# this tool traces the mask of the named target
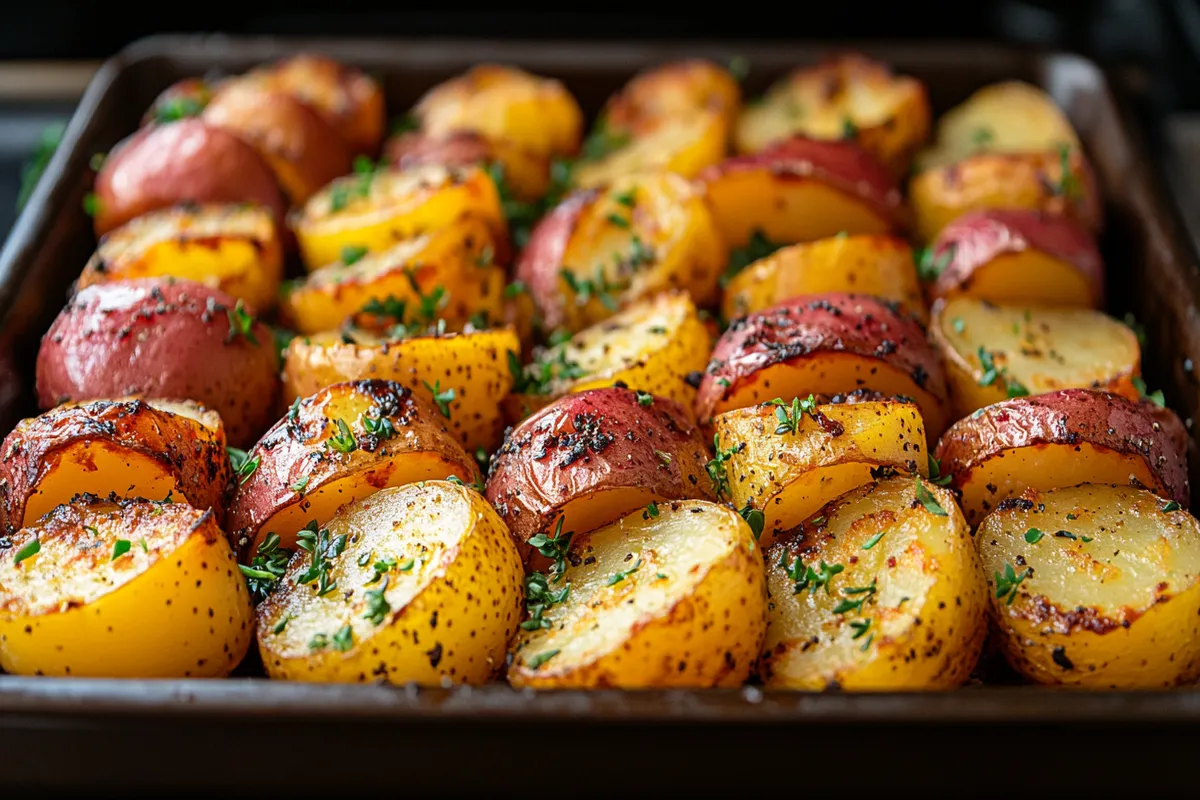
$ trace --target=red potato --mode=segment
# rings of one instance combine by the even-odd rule
[[[284,230],[285,205],[273,172],[254,148],[232,133],[195,118],[188,118],[164,124],[156,124],[143,128],[121,142],[109,153],[95,179],[94,192],[96,204],[94,227],[98,237],[145,213],[183,203],[254,203],[270,209],[280,230]]]
[[[1178,427],[1160,423],[1161,414],[1150,411],[1150,402],[1135,403],[1117,395],[1089,389],[1067,389],[1043,395],[1012,399],[988,406],[950,426],[937,445],[941,474],[953,475],[952,486],[962,492],[962,507],[972,525],[976,525],[1000,503],[1029,489],[1045,491],[1088,483],[1131,485],[1149,490],[1189,507],[1190,497],[1186,455],[1178,450]]]
[[[176,82],[160,93],[142,119],[143,126],[157,122],[166,123],[189,117],[199,116],[212,97],[212,86],[202,78],[188,78]]]
[[[241,334],[232,334],[251,318],[238,315],[234,297],[193,282],[166,278],[156,278],[97,284],[82,290],[68,303],[43,338],[37,357],[36,381],[39,406],[46,410],[60,403],[140,394],[152,397],[195,400],[220,413],[230,445],[245,448],[275,417],[279,391],[278,356],[271,329],[255,321]]]
[[[931,246],[930,262],[939,273],[928,287],[929,299],[965,295],[999,304],[1026,304],[1102,308],[1105,301],[1104,263],[1092,235],[1071,219],[1038,211],[992,209],[964,214],[941,231]]]
[[[689,499],[713,499],[712,486],[704,468],[710,457],[698,430],[691,424],[682,408],[671,400],[655,397],[647,406],[639,403],[639,395],[630,389],[610,387],[567,395],[534,414],[511,431],[492,460],[485,494],[509,527],[528,564],[533,551],[526,542],[535,534],[552,532],[561,518],[563,531],[586,532],[606,524],[652,502]]]
[[[946,382],[941,363],[916,320],[897,311],[897,306],[867,295],[832,292],[798,297],[735,321],[717,342],[697,393],[696,416],[703,424],[719,413],[780,398],[786,400],[815,394],[836,395],[864,389],[913,398],[920,407],[927,435],[933,439],[946,427]]]

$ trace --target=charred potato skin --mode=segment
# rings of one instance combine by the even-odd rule
[[[274,419],[279,392],[278,357],[270,328],[257,321],[249,328],[254,340],[240,335],[231,338],[230,314],[235,313],[236,301],[227,294],[189,281],[166,279],[141,279],[89,286],[76,294],[43,337],[37,360],[37,390],[39,403],[44,410],[68,400],[84,400],[140,394],[151,397],[193,399],[221,413],[230,445],[245,448]]]

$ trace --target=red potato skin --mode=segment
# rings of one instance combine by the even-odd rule
[[[1134,403],[1118,395],[1090,389],[1066,389],[1043,395],[1006,400],[981,409],[981,413],[960,420],[948,429],[938,443],[937,452],[941,474],[954,474],[953,487],[960,487],[973,469],[1003,450],[1041,445],[1075,445],[1082,442],[1125,454],[1141,456],[1170,498],[1187,508],[1191,505],[1186,453],[1177,450],[1179,430],[1162,422],[1168,417],[1148,410],[1146,402]]]
[[[683,408],[673,401],[657,397],[649,407],[639,406],[636,393],[626,388],[609,387],[566,395],[532,415],[510,431],[491,462],[485,496],[499,512],[523,552],[528,549],[525,543],[556,515],[556,511],[570,501],[603,490],[634,486],[648,489],[669,500],[714,499],[705,466],[710,456],[697,428],[689,422]],[[668,464],[656,451],[670,455]]]
[[[230,445],[244,449],[276,418],[279,393],[278,358],[271,329],[257,321],[252,329],[257,345],[239,335],[229,342],[230,324],[227,311],[236,307],[236,300],[226,293],[188,281],[154,278],[98,284],[83,289],[67,304],[42,339],[36,366],[36,385],[40,408],[49,409],[63,401],[97,399],[137,394],[167,399],[193,399],[220,413]]]
[[[178,121],[147,126],[121,142],[108,156],[96,177],[94,189],[97,205],[93,226],[98,237],[145,213],[183,203],[254,203],[270,209],[282,231],[286,205],[273,173],[252,146],[231,133],[210,125],[198,118],[187,118]]]
[[[932,246],[934,262],[951,252],[952,258],[932,286],[934,296],[941,296],[968,282],[973,271],[1002,255],[1034,250],[1075,266],[1095,290],[1093,301],[1096,306],[1103,306],[1105,281],[1103,260],[1092,236],[1085,228],[1068,218],[1039,211],[1015,210],[982,210],[965,214],[942,230]]]
[[[941,363],[916,320],[897,311],[895,306],[868,295],[832,292],[793,298],[763,311],[735,320],[716,342],[708,368],[700,381],[695,406],[698,419],[709,420],[717,404],[760,370],[820,351],[842,352],[884,360],[910,375],[918,386],[941,398],[946,397],[946,382]]]
[[[515,278],[524,283],[545,325],[552,329],[564,322],[561,306],[563,294],[560,288],[560,271],[563,265],[563,257],[579,219],[590,203],[600,196],[600,189],[586,189],[573,191],[552,210],[538,221],[532,230],[527,244],[518,257],[515,267]]]
[[[400,170],[425,164],[441,164],[454,167],[462,167],[488,162],[492,156],[490,144],[482,135],[471,131],[460,131],[438,139],[419,131],[408,131],[389,138],[385,144],[383,157],[386,162]]]

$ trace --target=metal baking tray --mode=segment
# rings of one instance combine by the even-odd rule
[[[1023,686],[975,685],[944,694],[788,694],[748,687],[730,691],[519,692],[502,685],[453,689],[287,684],[248,677],[217,681],[118,681],[0,677],[0,782],[41,789],[241,791],[252,793],[389,789],[566,792],[718,791],[770,785],[802,791],[900,788],[998,793],[1193,785],[1185,725],[1200,722],[1200,692],[1084,693]],[[837,49],[859,49],[927,82],[936,113],[944,110],[987,82],[1020,78],[1047,89],[1072,118],[1105,190],[1107,229],[1103,237],[1113,314],[1133,313],[1146,326],[1145,375],[1190,425],[1200,402],[1195,366],[1200,363],[1200,275],[1187,235],[1124,105],[1100,68],[1079,56],[977,44],[654,43],[247,39],[218,36],[159,36],[137,42],[106,63],[91,83],[42,181],[0,255],[0,431],[33,411],[33,365],[40,337],[59,310],[95,243],[82,203],[88,186],[88,161],[132,131],[156,93],[178,78],[217,71],[233,73],[299,50],[316,50],[364,68],[383,79],[392,113],[404,111],[428,87],[482,61],[508,62],[563,79],[590,112],[640,68],[681,56],[749,59],[748,96],[787,70]],[[997,749],[1017,746],[1027,757],[1008,762]]]

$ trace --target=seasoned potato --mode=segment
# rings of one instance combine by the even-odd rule
[[[584,532],[599,527],[651,502],[714,497],[712,480],[706,475],[709,454],[699,433],[676,402],[661,398],[645,397],[629,389],[612,387],[565,395],[508,432],[504,443],[491,460],[486,494],[522,548],[523,557],[534,565],[542,563],[526,543],[535,535],[555,530]]]
[[[232,478],[220,416],[196,403],[129,398],[64,404],[40,416],[20,421],[0,447],[0,501],[6,529],[14,530],[37,520],[49,511],[80,493],[159,499],[170,497],[203,510],[212,509],[218,522],[222,518],[225,496]]]
[[[385,146],[384,159],[395,168],[406,170],[429,164],[438,164],[448,167],[484,166],[493,169],[498,165],[505,185],[517,201],[531,202],[540,199],[550,187],[551,161],[547,156],[524,148],[507,141],[492,141],[475,131],[456,131],[440,137],[435,137],[421,131],[404,131],[390,138]]]
[[[1200,524],[1184,509],[1149,492],[1131,487],[1086,484],[1044,492],[1028,491],[1004,502],[982,522],[975,538],[992,588],[991,614],[999,647],[1013,667],[1028,679],[1041,683],[1091,688],[1150,689],[1190,684],[1200,677]]]
[[[478,167],[458,168],[432,164],[401,171],[382,170],[366,171],[337,179],[316,194],[300,209],[295,210],[289,220],[295,232],[305,265],[312,270],[343,261],[347,252],[381,252],[393,247],[398,242],[429,233],[438,233],[455,226],[464,217],[478,218],[486,222],[499,242],[506,234],[506,223],[495,186],[488,174]]]
[[[335,384],[293,404],[287,414],[274,425],[248,453],[248,462],[258,464],[248,475],[243,473],[229,509],[228,531],[243,561],[248,561],[269,533],[277,533],[283,547],[293,547],[296,535],[310,519],[324,525],[340,507],[387,487],[453,476],[472,484],[482,480],[475,462],[446,429],[441,414],[398,383],[382,380],[364,380]]]
[[[1186,454],[1177,449],[1177,433],[1174,425],[1164,425],[1146,407],[1150,402],[1135,403],[1115,394],[1087,389],[1066,389],[1042,395],[1012,399],[987,406],[951,426],[939,441],[937,451],[941,472],[953,476],[952,486],[961,492],[961,505],[972,525],[976,525],[1002,502],[1029,489],[1043,491],[1086,483],[1124,484],[1147,489],[1187,507],[1190,499]]]
[[[104,500],[84,496],[71,505],[58,505],[39,521],[13,535],[9,548],[0,550],[0,666],[12,674],[116,678],[225,677],[240,663],[251,642],[253,615],[245,580],[213,513],[179,503]]]
[[[438,401],[445,402],[445,424],[469,453],[483,447],[490,452],[499,444],[505,426],[498,400],[506,396],[514,383],[508,360],[521,354],[520,340],[510,328],[416,336],[399,339],[382,339],[353,328],[349,332],[320,334],[292,339],[284,356],[284,396],[287,403],[337,383],[371,378],[392,381],[406,386],[430,407],[438,407]]]
[[[924,324],[928,319],[914,262],[912,248],[901,238],[885,235],[840,236],[785,247],[751,264],[726,282],[721,311],[727,320],[762,310],[794,297],[831,291],[858,292],[897,302]]]
[[[491,261],[496,245],[487,223],[476,217],[465,217],[453,225],[404,238],[379,252],[350,251],[339,261],[310,273],[306,278],[289,287],[280,304],[283,317],[298,333],[309,334],[332,330],[355,316],[386,317],[385,327],[398,322],[428,324],[443,318],[450,329],[461,329],[473,315],[483,312],[491,319],[503,318],[503,271]],[[379,327],[368,319],[361,322],[366,327]]]
[[[945,365],[955,417],[962,418],[979,408],[1012,397],[1044,393],[1071,387],[1101,389],[1136,400],[1141,396],[1133,381],[1140,373],[1140,350],[1136,334],[1127,325],[1091,309],[999,306],[964,296],[936,303],[929,334]]]
[[[161,278],[117,281],[91,286],[76,293],[41,340],[36,367],[38,403],[45,410],[64,402],[137,395],[195,400],[220,413],[230,445],[247,447],[275,416],[279,390],[278,355],[270,328],[245,313],[231,295],[189,281]]]
[[[969,528],[951,493],[916,477],[894,477],[858,488],[824,507],[816,517],[793,529],[767,551],[768,627],[760,673],[768,687],[810,690],[925,690],[953,688],[965,682],[979,657],[986,633],[986,584]]]
[[[564,85],[556,80],[536,76],[515,67],[482,63],[462,75],[439,85],[425,94],[413,109],[423,131],[438,137],[460,130],[479,132],[492,140],[511,141],[528,150],[548,156],[571,156],[578,150],[583,127],[583,116],[577,102]]]
[[[928,137],[931,124],[931,112],[925,85],[913,78],[894,75],[887,66],[857,54],[844,54],[815,66],[799,68],[772,85],[760,102],[746,105],[738,121],[735,147],[742,154],[759,152],[772,144],[796,134],[826,140],[852,139],[895,175],[903,175],[912,156]]]
[[[918,407],[910,402],[888,399],[853,402],[856,398],[839,397],[840,403],[824,403],[810,396],[738,409],[718,415],[713,422],[719,447],[729,455],[718,463],[729,489],[728,498],[734,507],[756,509],[765,517],[759,543],[766,548],[780,533],[798,525],[829,502],[856,487],[871,482],[877,475],[898,471],[929,475],[925,430]]]
[[[547,329],[565,327],[573,332],[612,316],[621,304],[669,289],[688,290],[698,306],[717,300],[719,276],[728,255],[702,198],[687,181],[675,175],[663,173],[621,178],[606,189],[581,190],[571,194],[537,224],[516,265],[516,277],[527,286]]]
[[[969,296],[999,304],[1023,304],[1091,308],[1103,308],[1105,299],[1105,278],[1102,258],[1091,235],[1071,219],[1036,211],[1013,210],[985,210],[964,214],[942,229],[931,246],[927,257],[930,270],[937,274],[927,288],[930,298]]]
[[[605,129],[619,133],[629,132],[645,120],[684,116],[696,110],[706,110],[719,115],[727,132],[733,128],[741,103],[741,88],[729,70],[711,61],[697,58],[670,62],[640,72],[610,99],[601,115]]]
[[[868,154],[850,143],[821,141],[796,137],[778,143],[757,154],[730,158],[706,170],[698,177],[723,238],[730,247],[745,247],[756,233],[776,245],[806,242],[842,234],[889,234],[905,229],[907,216],[902,197],[893,179]]]
[[[887,303],[865,294],[827,293],[797,298],[735,321],[718,340],[697,392],[697,418],[705,425],[715,414],[780,398],[806,397],[810,394],[838,394],[864,389],[914,398],[920,408],[927,436],[935,437],[944,429],[946,387],[941,365],[919,324]]]
[[[276,679],[350,683],[383,680],[395,684],[486,683],[504,664],[506,648],[521,619],[523,570],[516,548],[496,512],[473,489],[434,479],[414,485],[389,488],[350,504],[321,526],[311,525],[306,534],[312,547],[294,553],[274,592],[257,608],[258,645],[267,674]]]
[[[718,112],[701,109],[695,109],[667,117],[640,120],[625,133],[602,131],[601,135],[606,137],[603,147],[597,146],[591,154],[586,150],[583,158],[574,165],[571,176],[574,185],[582,187],[603,187],[627,176],[664,170],[691,179],[706,168],[718,163],[725,156],[727,147],[727,129],[725,120]]]
[[[729,508],[702,501],[677,501],[628,514],[610,525],[575,538],[560,585],[570,587],[565,598],[536,615],[542,626],[525,625],[516,643],[508,677],[513,686],[540,688],[600,688],[735,687],[746,681],[759,650],[765,630],[765,596],[762,559],[748,524]],[[546,585],[557,593],[556,572]]]
[[[78,288],[118,280],[166,276],[182,278],[221,290],[243,301],[250,311],[269,309],[274,303],[283,275],[283,248],[274,222],[268,210],[248,205],[208,205],[196,207],[181,206],[147,213],[105,235],[79,278]]]
[[[212,97],[212,86],[204,78],[184,78],[172,84],[158,95],[143,117],[141,125],[146,126],[156,122],[164,124],[188,117],[198,117]]]

